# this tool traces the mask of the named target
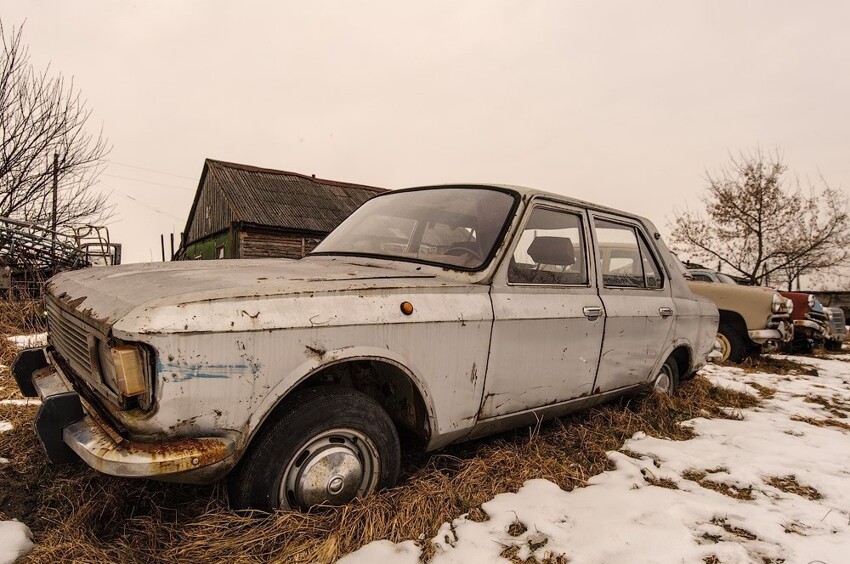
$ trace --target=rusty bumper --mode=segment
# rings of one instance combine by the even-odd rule
[[[170,441],[151,443],[128,440],[121,436],[76,394],[66,377],[58,367],[50,365],[33,371],[31,378],[34,389],[43,402],[36,417],[36,430],[46,454],[52,462],[69,461],[68,453],[74,453],[90,466],[98,471],[115,476],[161,478],[210,466],[223,461],[235,452],[235,441],[225,437],[186,438]]]

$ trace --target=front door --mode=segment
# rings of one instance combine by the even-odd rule
[[[605,315],[597,290],[594,263],[589,252],[588,217],[584,210],[540,200],[533,200],[520,231],[494,279],[491,291],[494,319],[483,401],[479,419],[491,418],[536,408],[591,394],[599,359]]]
[[[642,228],[637,222],[593,212],[594,233],[601,280],[599,291],[606,313],[604,343],[594,392],[604,392],[648,381],[655,375],[653,371],[668,340],[675,316],[674,305],[669,284]]]

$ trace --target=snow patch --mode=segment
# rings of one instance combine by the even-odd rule
[[[16,344],[20,348],[31,348],[43,346],[47,346],[47,332],[42,333],[25,335],[18,335],[7,337],[8,340]]]
[[[759,563],[767,560],[793,562],[842,562],[850,552],[850,431],[850,363],[827,359],[794,358],[817,368],[817,374],[774,375],[746,372],[732,367],[710,366],[700,372],[714,384],[758,396],[757,385],[777,390],[754,409],[735,410],[736,420],[699,418],[686,422],[697,435],[688,441],[671,441],[637,433],[621,447],[637,459],[615,450],[607,454],[617,468],[590,478],[588,486],[566,492],[547,480],[529,480],[515,493],[502,493],[481,506],[490,519],[482,522],[470,521],[465,515],[444,524],[432,542],[437,546],[435,564],[497,561],[509,546],[519,560],[565,555],[571,563],[620,562],[700,562],[712,556],[722,562]],[[345,564],[393,560],[414,562],[421,550],[409,541],[398,544],[379,540],[340,560]],[[511,526],[518,520],[525,528]]]
[[[14,521],[0,521],[0,564],[11,563],[31,550],[34,545],[32,541],[32,534],[30,530],[27,526],[20,522]]]

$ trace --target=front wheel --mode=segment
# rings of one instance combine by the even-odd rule
[[[326,386],[316,386],[297,393],[280,406],[265,424],[229,480],[230,504],[235,508],[250,508],[271,511],[277,509],[294,509],[307,510],[316,505],[342,505],[394,484],[397,478],[400,464],[400,446],[395,426],[384,409],[372,398],[354,389]]]
[[[747,350],[745,340],[733,326],[725,323],[721,323],[718,328],[715,347],[718,351],[719,361],[724,362],[728,361],[739,364],[744,360]]]

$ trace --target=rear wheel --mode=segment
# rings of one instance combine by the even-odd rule
[[[272,420],[267,421],[229,481],[230,503],[235,508],[250,508],[271,511],[277,509],[296,509],[307,510],[316,505],[343,505],[353,500],[394,484],[399,471],[400,449],[397,432],[385,410],[374,400],[361,392],[348,388],[318,386],[298,392],[277,409]]]
[[[678,370],[678,366],[674,358],[669,357],[660,368],[653,383],[653,391],[661,393],[666,395],[673,396],[678,389],[680,380]]]
[[[721,323],[718,328],[715,347],[718,351],[718,360],[721,362],[732,362],[738,364],[743,362],[747,351],[746,342],[737,329],[733,326],[725,323]]]
[[[824,346],[827,351],[842,351],[842,341],[832,340],[826,340]]]

